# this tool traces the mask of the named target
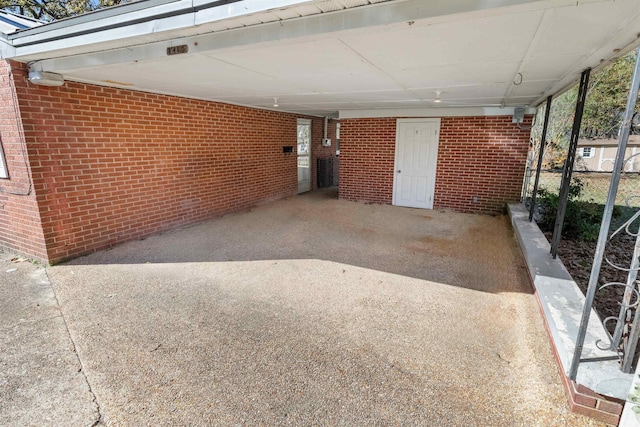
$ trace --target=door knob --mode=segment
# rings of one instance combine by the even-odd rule
[[[401,173],[401,170],[396,171],[399,173]]]

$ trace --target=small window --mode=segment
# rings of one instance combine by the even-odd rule
[[[582,147],[584,148],[580,148],[578,154],[583,158],[593,158],[595,154],[595,148],[591,147]]]

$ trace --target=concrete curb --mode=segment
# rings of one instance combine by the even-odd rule
[[[521,249],[538,302],[545,321],[545,325],[561,375],[566,394],[572,411],[597,419],[611,425],[618,425],[624,401],[631,385],[633,375],[621,373],[616,360],[584,363],[580,365],[576,382],[569,380],[568,375],[585,298],[560,259],[553,259],[550,254],[550,245],[535,223],[528,221],[528,213],[522,204],[509,204],[508,209],[515,234]],[[617,356],[615,352],[599,350],[595,344],[598,340],[608,341],[607,334],[596,312],[593,310],[589,323],[582,358]]]

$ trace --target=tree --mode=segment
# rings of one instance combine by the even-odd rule
[[[0,9],[5,9],[11,12],[23,15],[48,22],[57,20],[103,8],[120,4],[126,2],[126,0],[0,0]]]
[[[543,168],[548,169],[553,169],[562,168],[567,152],[573,122],[575,106],[577,95],[577,87],[573,87],[552,100],[549,122],[547,132],[543,163]],[[541,139],[546,104],[543,104],[538,110],[538,116],[531,135],[537,151]]]
[[[635,62],[635,52],[620,58],[595,75],[587,96],[581,130],[581,136],[585,138],[615,138],[618,134],[625,111],[627,99]],[[638,133],[639,129],[635,126],[631,128],[631,133]],[[636,105],[636,115],[640,108],[640,105]]]
[[[580,137],[585,138],[614,138],[618,135],[625,109],[635,61],[635,51],[621,58],[591,76],[583,114]],[[578,89],[577,85],[553,99],[551,109],[543,167],[551,169],[562,167],[567,153],[574,116]],[[544,103],[539,110],[539,115],[536,125],[532,130],[532,137],[538,147],[541,136],[544,108]],[[632,134],[640,134],[640,126],[634,125],[631,129]],[[636,107],[636,118],[640,118],[640,103]]]

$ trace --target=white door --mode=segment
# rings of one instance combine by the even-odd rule
[[[306,192],[311,190],[311,120],[302,119],[298,119],[297,124],[297,153],[298,175],[298,193]]]
[[[397,119],[397,125],[394,178],[392,203],[399,206],[432,209],[434,195],[440,119]]]

